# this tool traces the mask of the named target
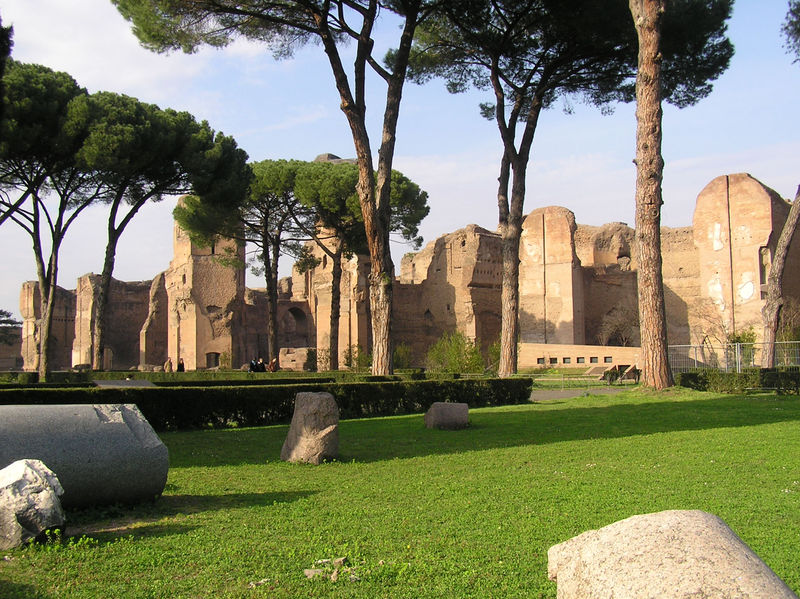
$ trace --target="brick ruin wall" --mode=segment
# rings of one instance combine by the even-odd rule
[[[760,312],[766,276],[790,204],[747,174],[718,177],[700,191],[692,227],[662,228],[662,256],[669,341],[673,344],[700,343],[752,325],[760,336]],[[576,345],[605,342],[637,345],[636,312],[636,257],[633,229],[622,223],[591,226],[576,224],[574,214],[562,206],[536,209],[525,219],[520,251],[520,318],[522,342]],[[208,367],[208,353],[229,353],[234,367],[266,353],[266,298],[264,290],[244,288],[244,271],[221,266],[210,249],[196,247],[176,229],[175,256],[168,270],[149,283],[113,283],[112,322],[127,321],[113,347],[115,368],[162,363],[166,356],[183,356],[189,367]],[[393,323],[395,342],[409,345],[414,363],[422,364],[428,349],[444,332],[457,330],[478,341],[484,350],[499,337],[502,267],[500,235],[473,224],[432,241],[421,251],[403,257],[395,284]],[[278,310],[279,346],[327,348],[329,331],[331,265],[318,249],[322,262],[317,268],[281,281]],[[341,287],[340,364],[349,348],[371,346],[367,284],[369,258],[356,255],[344,263]],[[53,362],[60,368],[83,362],[87,345],[87,294],[81,289],[95,279],[88,275],[80,280],[78,291],[58,291]],[[22,292],[23,329],[22,350],[26,368],[35,368],[36,283],[26,283]],[[795,237],[787,263],[783,289],[788,296],[800,298],[800,239]]]

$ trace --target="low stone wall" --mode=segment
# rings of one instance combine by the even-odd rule
[[[557,367],[582,368],[604,367],[606,369],[619,365],[638,365],[640,358],[641,347],[633,347],[548,344],[520,343],[518,347],[518,369]]]

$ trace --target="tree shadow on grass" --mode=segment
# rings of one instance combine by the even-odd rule
[[[368,462],[518,446],[539,445],[578,440],[619,438],[638,435],[747,426],[800,420],[800,400],[780,397],[718,397],[684,400],[664,395],[657,400],[650,401],[633,398],[608,399],[609,405],[598,406],[586,405],[582,398],[488,409],[470,410],[470,427],[460,431],[431,430],[424,427],[422,414],[340,421],[340,462]],[[222,466],[265,463],[278,460],[288,427],[284,425],[238,430],[214,430],[167,434],[164,439],[170,449],[171,467]]]
[[[0,579],[0,596],[4,599],[49,599],[51,596],[37,589],[33,585],[25,584],[19,584]]]
[[[343,422],[340,437],[341,461],[373,462],[396,458],[409,458],[481,450],[547,444],[579,440],[606,439],[683,431],[696,431],[753,426],[781,422],[800,421],[800,401],[793,399],[736,398],[684,401],[663,401],[648,403],[623,403],[597,407],[581,406],[578,399],[567,407],[556,406],[554,402],[543,405],[470,411],[470,427],[460,431],[433,430],[424,428],[421,415],[404,419]]]
[[[165,495],[153,502],[128,507],[124,506],[116,506],[72,512],[68,514],[68,536],[74,538],[84,535],[95,537],[102,541],[108,541],[124,536],[144,537],[167,536],[192,531],[196,526],[177,521],[163,522],[164,518],[173,518],[177,516],[186,516],[204,512],[263,506],[292,502],[312,495],[316,491],[295,491],[291,492],[248,493],[234,493],[218,495]]]

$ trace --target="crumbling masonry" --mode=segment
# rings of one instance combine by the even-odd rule
[[[577,225],[573,213],[562,207],[536,208],[524,221],[520,252],[520,368],[554,363],[635,362],[639,338],[636,323],[636,258],[633,229],[622,223],[593,226]],[[175,225],[174,256],[169,268],[149,282],[112,283],[107,368],[147,368],[182,356],[187,368],[239,367],[253,357],[267,354],[265,291],[244,288],[244,269],[226,266],[218,258],[227,251],[243,252],[229,241],[205,249],[197,246]],[[727,334],[752,326],[760,334],[761,313],[772,256],[790,204],[750,175],[736,174],[715,178],[698,195],[692,227],[662,229],[662,251],[669,343],[684,344],[723,340]],[[499,235],[474,224],[434,240],[420,252],[403,257],[395,284],[393,323],[395,342],[409,345],[414,363],[422,364],[428,348],[447,331],[457,330],[477,341],[484,350],[500,336],[500,288],[502,267]],[[279,337],[282,368],[304,368],[310,348],[326,349],[329,337],[331,263],[318,248],[319,267],[281,280],[279,298]],[[58,369],[88,363],[91,353],[92,305],[97,296],[98,276],[90,274],[80,278],[75,291],[58,290],[52,361]],[[367,285],[368,257],[356,255],[344,264],[339,335],[340,365],[356,347],[363,351],[371,347]],[[24,284],[21,297],[23,324],[22,355],[26,369],[35,369],[38,309],[36,282]],[[795,235],[783,282],[785,295],[800,299],[800,239]]]

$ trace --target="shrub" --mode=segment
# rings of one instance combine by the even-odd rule
[[[705,370],[695,370],[676,374],[675,378],[675,382],[677,386],[703,391],[708,389],[708,379]]]
[[[370,354],[366,352],[358,345],[350,345],[345,351],[343,357],[343,365],[354,371],[358,372],[370,369],[372,359]]]
[[[499,338],[489,346],[488,351],[488,369],[492,372],[496,374],[498,372],[501,355],[501,343]]]
[[[474,342],[458,331],[454,331],[445,334],[429,349],[426,360],[427,369],[433,372],[460,373],[482,373],[484,369],[483,359],[478,348]]]
[[[727,393],[744,393],[749,390],[762,389],[776,390],[778,392],[789,392],[800,393],[800,368],[760,369],[755,368],[745,370],[740,373],[715,370],[700,370],[681,373],[676,376],[676,385],[699,390],[706,390]]]
[[[756,334],[752,326],[733,334],[728,334],[727,339],[728,345],[726,349],[728,364],[736,363],[736,350],[734,346],[738,344],[739,350],[739,357],[742,366],[753,366],[754,363],[755,351]]]
[[[407,369],[411,367],[411,360],[412,354],[411,347],[404,343],[399,343],[394,347],[393,356],[394,369]]]

